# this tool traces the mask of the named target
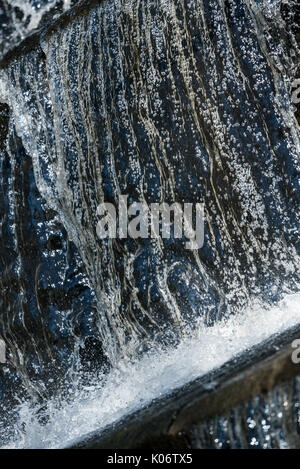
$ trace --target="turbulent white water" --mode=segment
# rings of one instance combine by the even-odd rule
[[[75,439],[95,430],[100,429],[138,409],[155,399],[223,364],[236,355],[267,339],[271,335],[285,330],[299,322],[300,293],[286,296],[285,300],[270,310],[262,311],[259,307],[246,311],[238,317],[222,321],[210,329],[199,322],[197,330],[191,335],[189,331],[177,347],[163,350],[150,352],[138,361],[130,363],[121,362],[119,367],[111,372],[102,386],[89,386],[72,392],[71,399],[68,403],[54,400],[48,402],[47,412],[51,418],[45,426],[38,423],[34,410],[26,402],[19,406],[19,423],[12,440],[4,447],[13,448],[59,448],[71,443]]]

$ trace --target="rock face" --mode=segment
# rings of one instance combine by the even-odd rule
[[[97,316],[94,296],[89,286],[84,267],[74,243],[70,242],[57,214],[47,206],[38,191],[35,183],[31,158],[25,153],[21,140],[16,134],[10,132],[5,145],[1,142],[1,164],[0,168],[1,190],[0,194],[1,222],[0,254],[1,264],[1,319],[0,334],[6,343],[8,363],[1,366],[0,387],[1,403],[6,409],[17,402],[23,389],[30,394],[34,401],[45,398],[59,389],[60,383],[52,379],[68,373],[81,360],[85,367],[85,372],[89,371],[88,361],[92,360],[96,369],[100,358],[102,366],[101,344],[94,335]],[[2,104],[0,116],[1,136],[9,133],[8,107]]]
[[[299,131],[291,98],[291,85],[297,73],[299,54],[294,30],[286,24],[280,2],[217,0],[146,0],[107,0],[79,10],[69,22],[43,33],[32,48],[16,49],[12,58],[4,60],[0,75],[1,125],[3,137],[1,141],[1,307],[0,334],[8,344],[10,373],[3,373],[2,380],[17,380],[42,397],[51,387],[47,381],[52,367],[61,376],[75,364],[88,371],[105,358],[114,366],[122,356],[134,357],[153,343],[176,341],[187,324],[193,325],[200,316],[208,324],[251,305],[255,300],[270,305],[287,292],[299,289]],[[205,239],[202,249],[186,250],[185,239],[100,239],[97,235],[97,206],[104,201],[117,205],[121,194],[128,195],[128,203],[205,203]],[[7,29],[13,37],[2,41],[1,52],[6,53],[27,35],[33,20],[5,7]],[[62,12],[69,4],[45,3],[44,11]],[[15,36],[12,31],[18,15],[23,26]]]

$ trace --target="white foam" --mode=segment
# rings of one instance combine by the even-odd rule
[[[95,430],[100,429],[143,406],[152,400],[167,393],[173,389],[206,373],[214,368],[219,367],[237,354],[268,338],[272,334],[281,332],[300,322],[300,293],[287,296],[278,306],[268,310],[256,308],[245,312],[238,317],[233,317],[211,327],[206,327],[200,322],[195,332],[184,337],[178,347],[149,353],[140,360],[132,364],[121,363],[119,369],[111,371],[103,387],[91,386],[77,391],[73,397],[73,402],[68,404],[54,400],[48,403],[51,416],[49,423],[43,426],[38,423],[30,407],[25,403],[20,406],[20,419],[26,430],[6,447],[13,448],[55,448],[64,447],[75,439]]]

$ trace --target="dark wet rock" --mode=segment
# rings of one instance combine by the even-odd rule
[[[92,360],[94,368],[103,364],[101,352],[101,344],[98,343],[98,357],[89,347],[85,347],[85,340],[97,341],[96,312],[94,296],[89,286],[84,267],[74,243],[70,242],[57,214],[46,206],[37,189],[34,178],[31,158],[26,154],[19,137],[12,133],[4,145],[5,138],[1,140],[2,154],[0,175],[1,181],[0,203],[1,223],[0,253],[1,271],[1,291],[0,302],[1,312],[0,335],[7,345],[7,365],[1,365],[0,372],[2,402],[15,403],[22,393],[21,384],[23,384],[24,392],[34,397],[46,398],[61,387],[60,380],[73,368],[80,367],[80,349],[84,348],[84,363]],[[0,116],[1,136],[7,135],[9,126],[9,113],[6,105],[1,105]],[[79,346],[76,356],[75,345]]]

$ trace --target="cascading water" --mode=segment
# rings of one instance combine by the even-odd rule
[[[0,389],[3,399],[2,444],[22,446],[55,446],[114,420],[146,402],[224,362],[234,354],[280,330],[298,322],[299,257],[299,129],[291,96],[299,62],[297,35],[285,22],[283,14],[285,3],[279,0],[146,0],[105,0],[80,11],[68,22],[40,35],[35,45],[4,59],[0,73],[1,174],[1,309],[0,334],[8,347],[8,363],[0,369]],[[161,203],[205,203],[205,237],[202,249],[186,250],[185,239],[100,239],[97,235],[97,207],[104,201],[118,206],[120,195],[128,195],[128,202]],[[13,47],[28,33],[20,26],[12,42]],[[195,362],[185,364],[191,346],[195,352]],[[59,425],[63,415],[71,430],[65,433]],[[33,28],[39,24],[39,18],[29,20]],[[175,366],[171,380],[168,367]],[[1,49],[5,54],[9,47],[3,43]],[[5,418],[14,420],[10,427]],[[221,347],[221,357],[214,351]],[[254,318],[257,326],[250,330]]]

